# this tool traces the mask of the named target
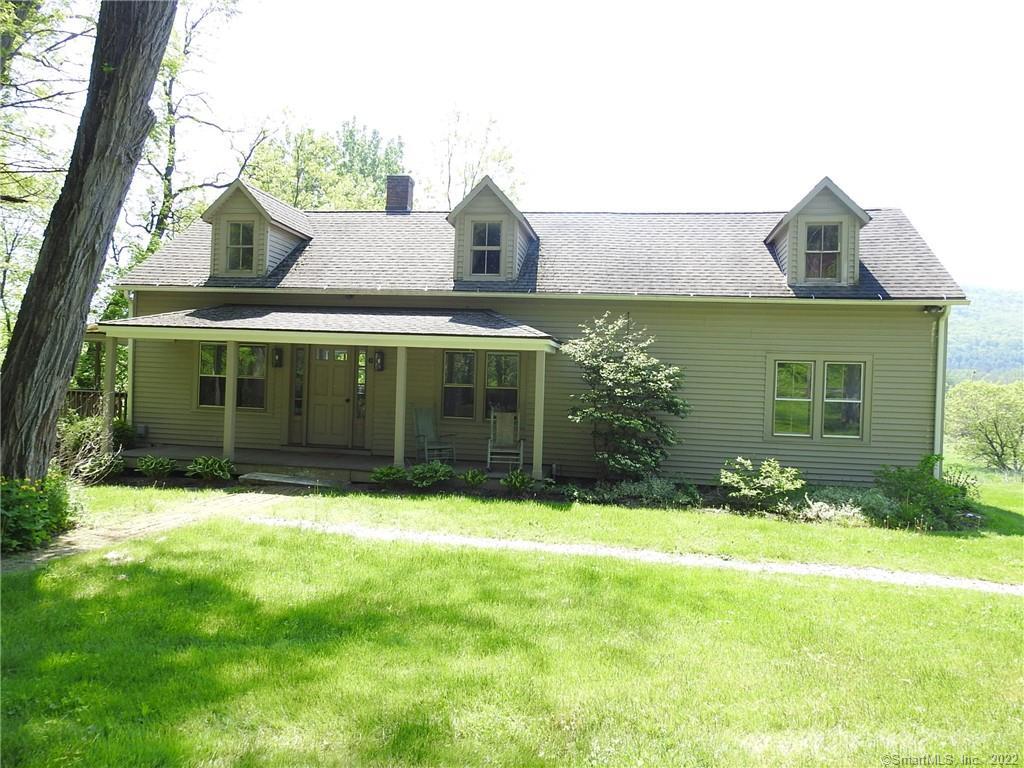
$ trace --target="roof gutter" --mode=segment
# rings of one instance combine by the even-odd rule
[[[550,292],[417,290],[397,290],[393,289],[372,291],[328,288],[264,287],[233,287],[120,284],[116,289],[126,291],[264,294],[316,296],[379,297],[424,297],[454,299],[465,298],[515,298],[584,299],[605,301],[626,300],[722,303],[812,305],[830,306],[851,305],[954,306],[971,304],[967,298],[926,297],[909,299],[886,299],[880,295],[876,298],[864,299],[820,298],[733,296],[708,296],[671,294]]]
[[[96,330],[89,332],[115,338],[175,341],[295,343],[331,345],[461,349],[476,350],[509,350],[556,352],[560,345],[551,337],[511,337],[507,336],[399,334],[290,330],[249,329],[233,327],[228,328],[125,325],[115,323],[99,323]]]

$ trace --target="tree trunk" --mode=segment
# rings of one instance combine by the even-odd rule
[[[0,393],[0,462],[5,476],[43,478],[54,447],[56,424],[83,340],[89,308],[103,267],[113,230],[154,119],[148,104],[170,34],[177,5],[176,0],[140,2],[105,2],[101,4],[87,94],[66,179],[45,231],[37,265],[30,280],[3,366]]]

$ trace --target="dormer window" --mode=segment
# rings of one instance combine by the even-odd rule
[[[806,232],[805,267],[804,277],[808,280],[830,280],[834,281],[839,279],[840,259],[840,224],[835,223],[829,224],[808,224]]]
[[[254,267],[254,222],[230,222],[228,226],[227,265],[229,271],[252,271]]]
[[[472,222],[471,271],[473,275],[501,275],[501,222]]]

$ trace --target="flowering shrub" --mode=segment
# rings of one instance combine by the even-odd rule
[[[46,543],[54,536],[70,527],[78,507],[72,496],[71,484],[66,476],[53,470],[45,480],[36,480],[13,478],[0,478],[0,548],[4,553],[36,548]]]
[[[802,489],[805,483],[798,468],[782,466],[777,459],[771,458],[764,459],[756,469],[750,460],[742,457],[738,457],[734,460],[727,461],[720,473],[720,484],[725,491],[730,504],[741,510],[779,514],[789,514],[792,510],[791,499],[794,493]]]

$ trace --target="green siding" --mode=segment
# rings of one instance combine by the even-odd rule
[[[806,306],[758,304],[522,297],[495,298],[359,297],[198,293],[139,292],[137,314],[230,302],[396,306],[486,307],[536,326],[564,340],[578,333],[578,325],[606,311],[629,314],[658,337],[653,352],[667,362],[684,366],[686,378],[683,394],[692,406],[691,416],[679,424],[680,444],[672,450],[667,470],[698,482],[713,482],[724,459],[742,455],[753,458],[771,456],[803,468],[811,480],[822,482],[868,482],[876,468],[885,463],[910,464],[933,449],[936,317],[909,306],[841,306],[809,301]],[[766,436],[765,425],[771,402],[769,357],[871,360],[871,385],[868,396],[870,434],[865,441],[799,440]],[[133,398],[136,422],[149,424],[154,441],[217,445],[220,439],[221,412],[192,407],[195,382],[194,343],[137,341]],[[548,356],[544,460],[557,463],[563,475],[590,475],[591,441],[586,429],[566,419],[571,394],[582,386],[574,366],[560,354]],[[285,441],[286,368],[271,370],[270,390],[275,399],[266,413],[238,413],[238,444],[245,447],[273,447]],[[389,456],[393,439],[394,349],[386,349],[386,371],[370,374],[370,445],[373,452]],[[440,407],[441,350],[409,350],[408,456],[416,450],[411,418],[414,406]],[[455,432],[458,452],[465,459],[485,456],[488,423],[482,416],[473,422],[443,421],[441,430]],[[524,353],[521,386],[523,429],[529,455],[532,426],[532,356]]]

